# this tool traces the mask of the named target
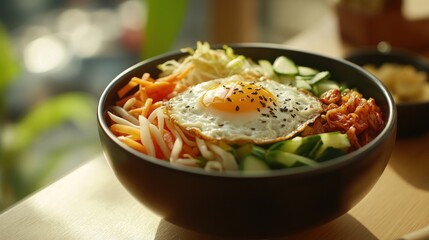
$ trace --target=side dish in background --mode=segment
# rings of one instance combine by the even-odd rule
[[[429,124],[426,123],[429,118],[429,101],[428,86],[429,64],[426,58],[418,54],[411,52],[390,47],[386,48],[384,44],[380,44],[377,48],[367,48],[357,49],[347,55],[345,59],[358,65],[365,68],[369,72],[373,73],[379,80],[383,81],[388,89],[392,94],[396,102],[398,120],[397,133],[398,138],[413,137],[423,134],[429,131]]]
[[[373,74],[384,83],[392,94],[394,98],[397,103],[429,101],[429,88],[428,75],[426,72],[417,70],[414,66],[395,63],[391,63],[387,62],[378,67],[372,64],[367,64],[363,66],[366,70]]]
[[[222,49],[211,49],[208,43],[198,43],[196,49],[183,49],[189,55],[178,60],[172,59],[158,66],[161,71],[160,77],[144,73],[142,77],[135,76],[116,93],[120,100],[107,111],[111,121],[110,130],[125,144],[145,154],[176,164],[203,168],[209,171],[243,170],[247,172],[264,171],[301,166],[315,166],[322,161],[329,160],[360,148],[375,138],[384,127],[381,111],[372,98],[365,98],[355,90],[351,90],[330,79],[330,72],[295,64],[294,60],[286,56],[279,56],[272,62],[264,59],[256,61],[242,55],[235,54],[232,48],[226,46]]]

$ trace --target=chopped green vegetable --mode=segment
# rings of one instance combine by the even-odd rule
[[[326,153],[324,153],[329,147],[332,148],[339,149],[345,153],[346,151],[351,145],[349,140],[347,134],[338,132],[330,132],[328,133],[322,133],[318,135],[322,138],[321,139],[323,144],[322,145],[318,151],[316,158],[318,159]]]
[[[313,160],[306,157],[300,156],[300,155],[288,152],[276,151],[272,151],[268,150],[266,156],[267,161],[268,161],[275,167],[289,168],[297,165],[300,166],[304,165],[311,166],[317,165],[317,162]]]
[[[308,82],[310,85],[313,85],[323,80],[327,80],[329,78],[330,74],[328,71],[323,71],[321,72],[320,72],[313,76]]]
[[[270,168],[267,163],[263,160],[257,157],[252,155],[249,155],[244,158],[244,159],[240,161],[240,169],[244,172],[266,172],[270,171]]]
[[[287,140],[275,143],[268,148],[265,153],[265,161],[273,168],[285,168],[306,165],[315,165],[319,162],[334,158],[346,154],[347,150],[350,146],[350,143],[346,134],[338,132],[332,132],[328,133],[321,133],[321,134],[304,137],[297,137]]]
[[[295,81],[295,87],[300,88],[298,89],[312,90],[312,86],[306,81],[302,79],[298,78]]]
[[[236,148],[235,154],[238,160],[239,159],[243,159],[247,156],[249,155],[253,155],[259,158],[264,159],[265,155],[265,149],[259,146],[252,144],[247,144],[240,146],[237,150]]]
[[[268,60],[259,60],[258,62],[262,70],[264,76],[271,78],[275,75],[272,65]]]
[[[313,86],[313,91],[316,96],[321,96],[323,93],[332,89],[339,89],[340,87],[336,82],[329,80],[325,80],[323,81],[318,83]]]
[[[290,59],[284,56],[279,56],[281,57],[276,58],[273,64],[273,69],[277,74],[284,75],[297,75],[298,73],[298,69],[294,62]]]
[[[318,151],[322,145],[322,140],[320,135],[312,135],[314,136],[310,136],[303,138],[302,137],[302,142],[300,146],[296,149],[295,153],[299,155],[313,159],[315,158]]]
[[[317,75],[315,74],[319,73],[319,71],[315,69],[309,67],[303,66],[298,66],[298,71],[300,76],[312,76]]]

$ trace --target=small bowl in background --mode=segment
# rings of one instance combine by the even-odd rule
[[[422,56],[408,51],[388,48],[377,48],[364,48],[355,50],[346,56],[345,59],[360,66],[370,65],[374,65],[375,67],[379,67],[386,63],[391,63],[403,65],[411,65],[418,71],[425,72],[428,77],[426,81],[429,81],[429,62]],[[427,119],[429,119],[429,101],[411,101],[407,102],[396,102],[398,121],[397,134],[398,138],[413,137],[427,133],[429,130],[429,126],[427,123]]]

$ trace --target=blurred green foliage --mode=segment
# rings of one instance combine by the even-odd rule
[[[101,153],[98,140],[87,136],[80,138],[61,141],[53,146],[48,146],[43,153],[42,161],[36,162],[36,157],[31,149],[37,148],[39,141],[43,141],[43,137],[59,130],[60,126],[71,125],[80,134],[93,130],[96,125],[96,97],[78,92],[63,93],[46,99],[32,107],[22,118],[14,122],[6,121],[7,111],[5,102],[6,91],[19,72],[19,63],[14,59],[11,45],[8,39],[5,29],[0,25],[0,211],[6,208],[36,190],[54,180],[55,173],[64,161],[71,160],[66,156],[72,156],[76,149],[90,149],[88,152]],[[177,38],[181,29],[186,11],[187,0],[145,0],[148,11],[148,17],[141,49],[143,58],[147,58],[164,53],[170,50]],[[54,134],[54,137],[67,138],[67,136],[60,136]],[[42,146],[48,144],[43,142]]]
[[[146,0],[148,12],[146,28],[144,32],[144,40],[142,50],[142,54],[143,58],[149,58],[166,52],[171,49],[172,45],[177,38],[182,26],[186,12],[187,0],[176,0],[172,1],[168,0]]]
[[[5,95],[8,88],[19,72],[18,64],[15,60],[4,28],[0,28],[0,102],[2,106],[0,113],[1,122],[0,127],[0,210],[5,208],[51,181],[56,168],[63,160],[65,154],[69,154],[76,149],[81,148],[85,148],[98,149],[99,145],[96,139],[90,139],[89,143],[80,139],[76,139],[64,142],[64,146],[50,149],[44,157],[44,161],[38,164],[42,166],[28,170],[24,167],[32,164],[25,163],[35,161],[35,156],[29,156],[28,150],[39,141],[43,135],[55,130],[59,125],[70,124],[80,131],[88,131],[87,127],[94,128],[95,124],[96,101],[94,97],[83,93],[66,93],[46,99],[32,107],[30,111],[17,122],[9,122],[6,118],[7,115],[5,103]]]
[[[12,48],[10,44],[4,27],[0,23],[0,114],[4,112],[5,105],[5,101],[4,96],[6,88],[10,82],[11,82],[18,72],[18,65],[14,59],[13,54],[11,50]],[[4,116],[0,115],[0,129],[4,120]]]

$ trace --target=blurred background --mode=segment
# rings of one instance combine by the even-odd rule
[[[119,73],[139,61],[165,52],[195,45],[196,41],[207,41],[211,43],[261,42],[282,43],[315,26],[327,16],[334,15],[339,27],[341,38],[350,46],[375,45],[382,40],[386,40],[397,46],[420,52],[428,52],[429,35],[428,0],[282,0],[110,0],[2,0],[0,4],[0,211],[78,167],[101,153],[96,125],[96,106],[98,98],[108,83]]]

